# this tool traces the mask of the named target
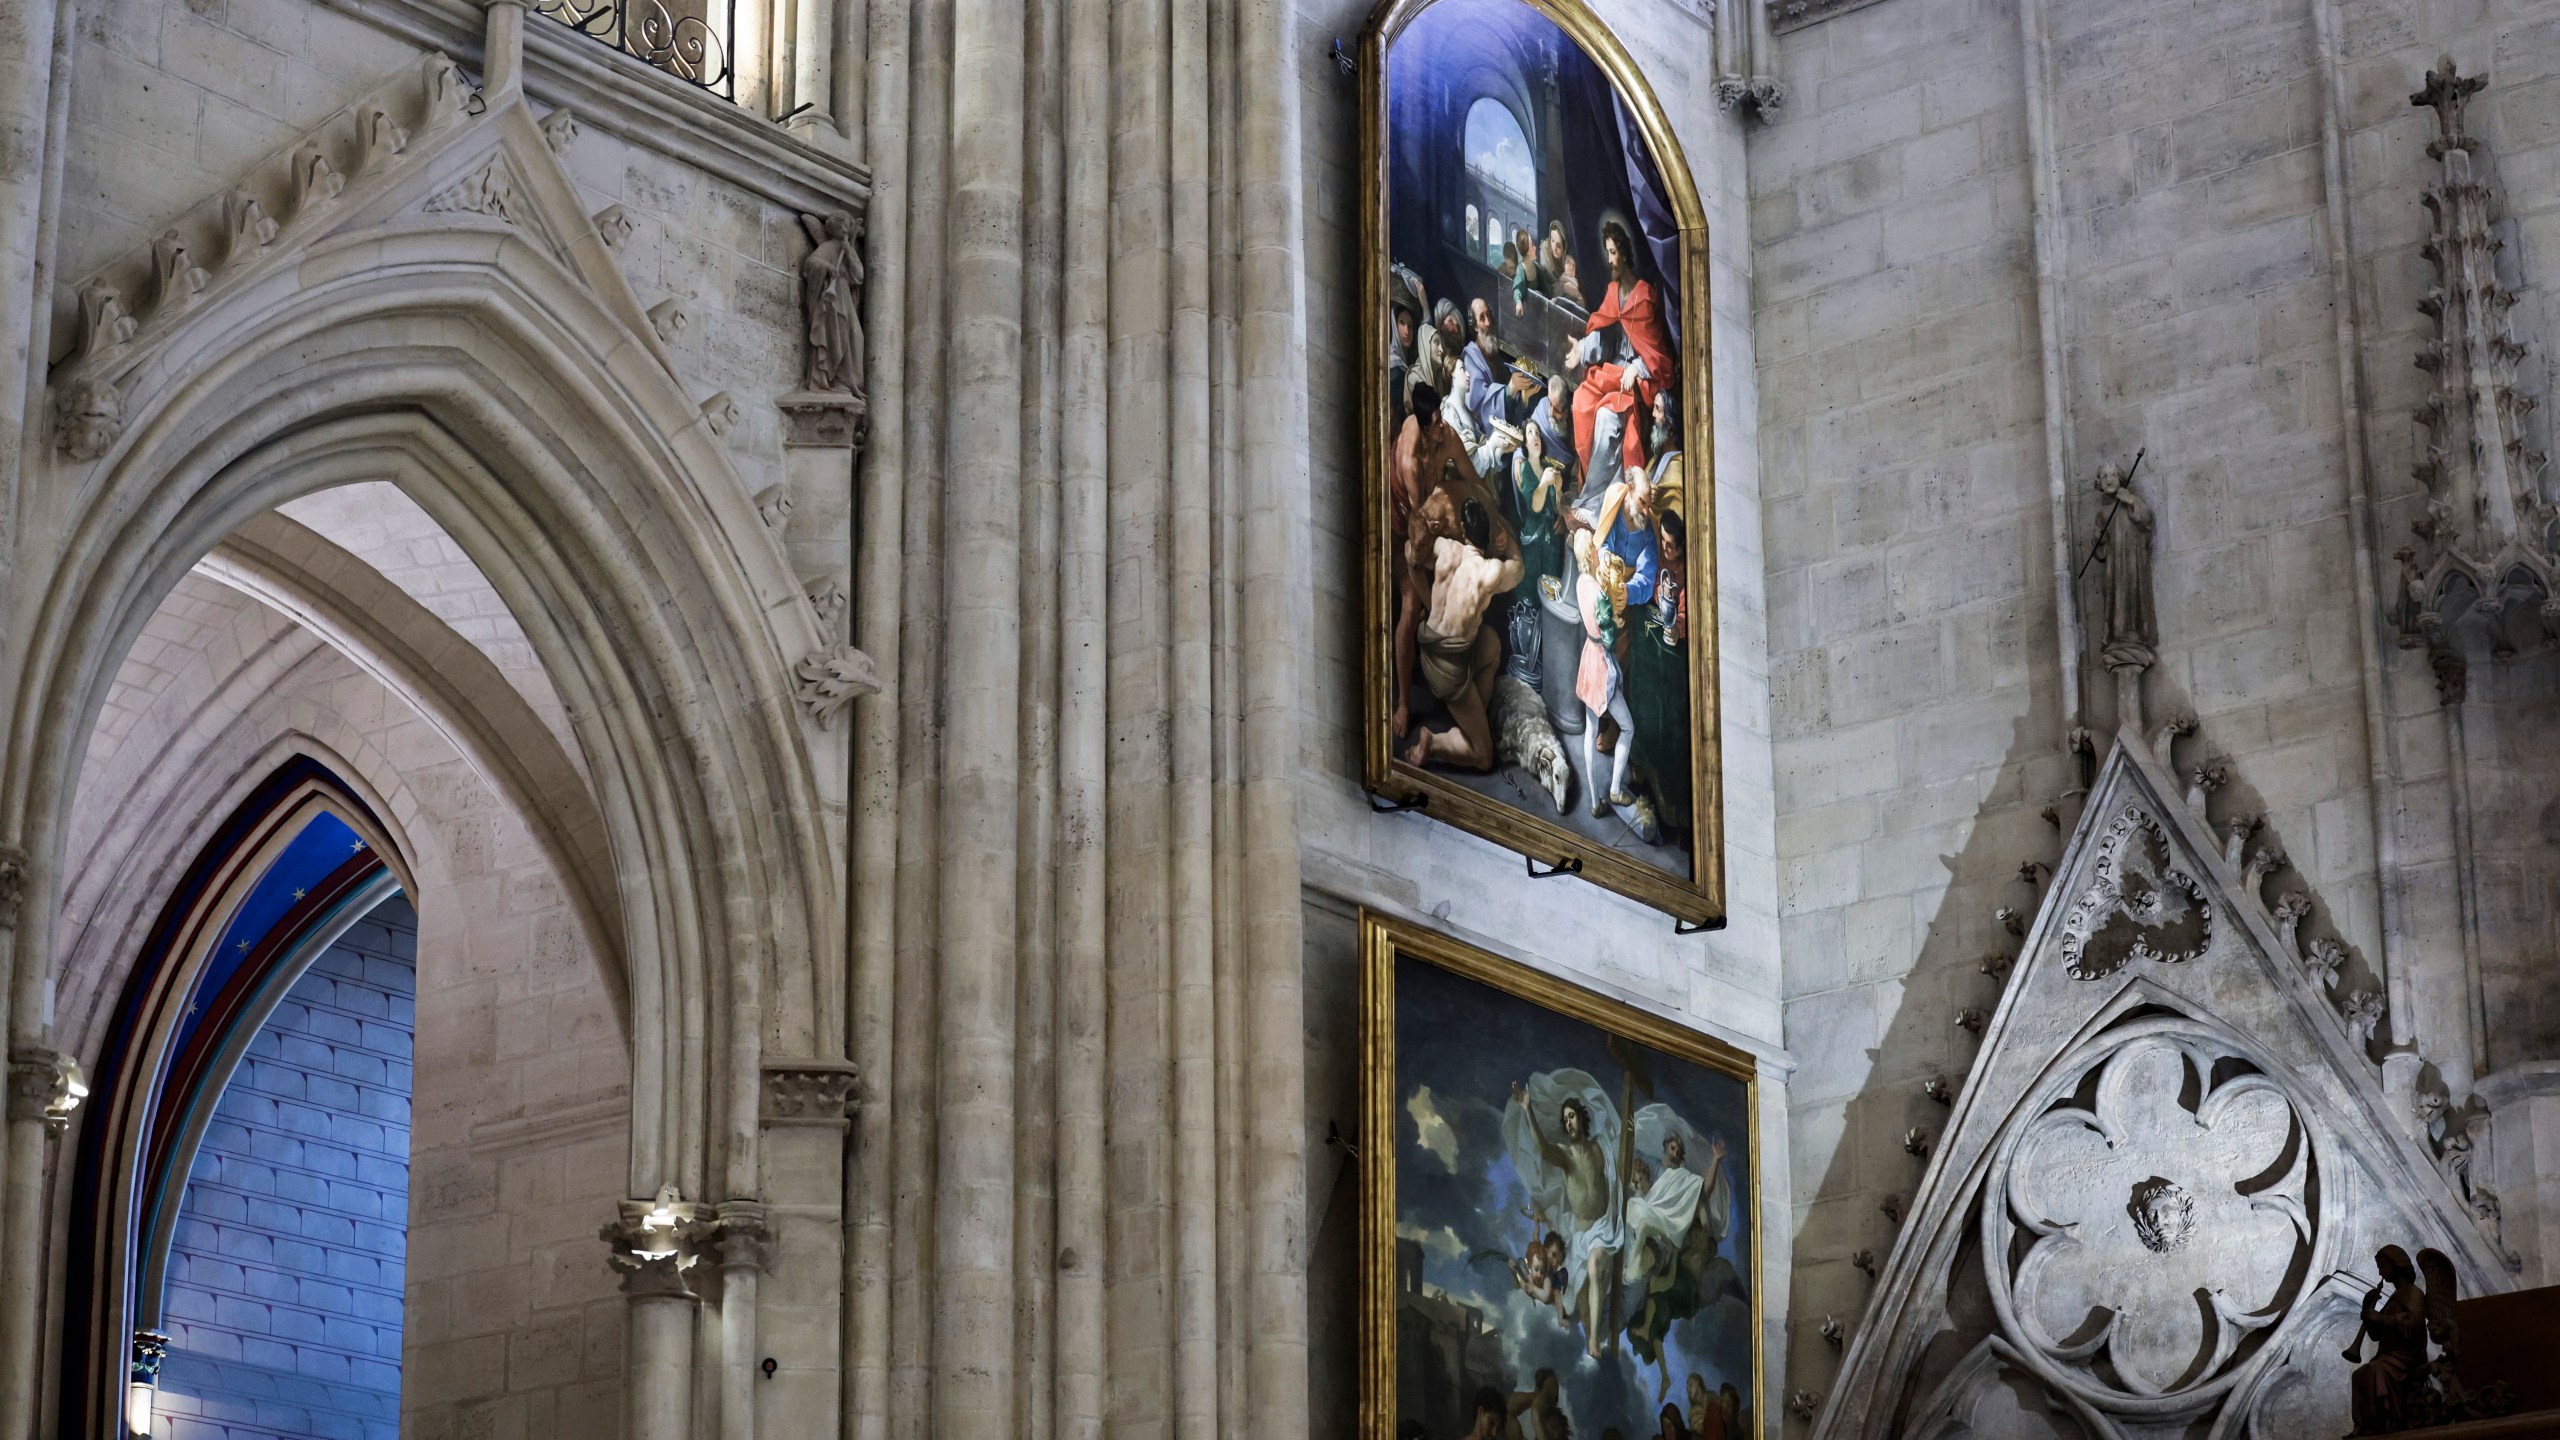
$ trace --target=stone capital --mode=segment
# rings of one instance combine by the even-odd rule
[[[739,1199],[722,1202],[717,1208],[714,1236],[722,1270],[746,1269],[762,1272],[771,1270],[778,1245],[778,1237],[773,1230],[767,1208],[761,1201]]]
[[[807,1059],[770,1061],[763,1067],[763,1089],[760,1111],[765,1126],[820,1125],[841,1128],[846,1124],[859,1069],[849,1060]]]
[[[68,1131],[73,1113],[89,1093],[84,1074],[78,1062],[68,1055],[42,1047],[22,1046],[10,1053],[8,1115],[11,1121],[40,1121],[50,1136],[59,1137]]]
[[[599,1229],[599,1236],[610,1248],[606,1263],[621,1279],[621,1289],[626,1295],[697,1299],[687,1275],[703,1258],[714,1231],[714,1208],[682,1200],[676,1187],[668,1184],[652,1199],[629,1199],[618,1202],[615,1219]]]

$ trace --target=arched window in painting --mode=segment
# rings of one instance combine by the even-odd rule
[[[1489,266],[1501,266],[1504,246],[1514,229],[1528,226],[1536,214],[1537,174],[1530,143],[1520,120],[1508,106],[1493,97],[1476,98],[1466,114],[1462,142],[1465,171],[1487,216],[1482,235],[1482,257]]]

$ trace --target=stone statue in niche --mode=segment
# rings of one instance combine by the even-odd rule
[[[838,210],[823,217],[804,215],[800,219],[814,247],[801,265],[808,348],[803,382],[809,391],[861,394],[864,338],[858,308],[866,271],[858,249],[859,224],[849,212]]]
[[[2100,657],[2111,669],[2146,668],[2155,660],[2159,626],[2153,601],[2151,541],[2156,522],[2152,509],[2133,491],[2128,473],[2110,463],[2100,468],[2095,485],[2104,502],[2095,552],[2107,569],[2100,637]]]
[[[2351,1377],[2351,1412],[2355,1436],[2386,1434],[2502,1415],[2513,1409],[2513,1396],[2502,1381],[2471,1392],[2456,1373],[2460,1339],[2455,1307],[2459,1282],[2451,1259],[2436,1248],[2421,1249],[2414,1266],[2404,1248],[2387,1244],[2374,1255],[2383,1282],[2374,1286],[2362,1303],[2358,1336],[2343,1354],[2350,1363],[2359,1361],[2367,1339],[2377,1346],[2373,1358],[2358,1365]],[[2430,1341],[2438,1354],[2429,1359]]]

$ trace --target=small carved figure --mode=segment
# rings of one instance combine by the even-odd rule
[[[1843,1348],[1845,1341],[1845,1331],[1841,1321],[1835,1315],[1825,1314],[1821,1319],[1818,1332],[1823,1340],[1836,1352]]]
[[[801,219],[814,247],[801,265],[808,348],[804,378],[807,390],[862,394],[864,338],[858,308],[866,271],[858,248],[859,226],[851,213],[839,210],[822,217],[803,215]]]
[[[1875,1279],[1878,1273],[1878,1262],[1872,1250],[1862,1249],[1855,1252],[1850,1258],[1851,1264],[1871,1281]]]
[[[1977,1035],[1981,1034],[1987,1022],[1987,1016],[1979,1008],[1967,1007],[1960,1011],[1956,1018],[1955,1022],[1959,1027]]]
[[[2111,667],[2147,667],[2155,658],[2159,632],[2152,597],[2150,545],[2155,522],[2151,508],[2134,492],[2124,472],[2110,463],[2099,470],[2095,486],[2107,503],[2101,517],[2097,552],[2108,568],[2099,645],[2102,660]]]
[[[1913,1127],[1907,1130],[1902,1140],[1902,1147],[1908,1155],[1925,1159],[1930,1152],[1930,1135],[1924,1127]]]
[[[2355,1436],[2383,1434],[2408,1429],[2413,1399],[2426,1380],[2427,1298],[2406,1250],[2389,1244],[2376,1253],[2375,1260],[2383,1282],[2393,1288],[2387,1298],[2382,1285],[2375,1285],[2362,1302],[2358,1336],[2342,1355],[2352,1364],[2360,1360],[2365,1341],[2375,1342],[2375,1357],[2358,1365],[2351,1377],[2351,1413]],[[2443,1261],[2441,1253],[2428,1249],[2426,1253]]]

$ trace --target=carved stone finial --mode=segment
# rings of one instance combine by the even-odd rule
[[[1902,1221],[1904,1212],[1902,1197],[1897,1193],[1888,1193],[1879,1204],[1879,1211],[1885,1215],[1889,1221],[1898,1226]]]
[[[856,696],[877,693],[879,685],[874,664],[868,655],[847,643],[804,657],[795,668],[798,698],[821,730],[831,729],[835,720]]]
[[[2174,770],[2173,748],[2176,739],[2195,734],[2198,724],[2196,717],[2189,712],[2169,718],[2153,736],[2152,746],[2155,756],[2166,766]]]
[[[782,533],[795,506],[788,483],[778,481],[759,490],[753,500],[761,519],[776,534]]]
[[[359,176],[376,174],[387,168],[393,159],[405,152],[409,139],[408,132],[394,121],[386,110],[372,106],[363,113],[359,123],[360,156],[356,171]]]
[[[596,213],[593,219],[601,241],[608,250],[619,251],[629,240],[634,231],[635,226],[627,210],[621,204],[613,204]]]
[[[272,244],[281,229],[278,223],[266,215],[257,199],[244,190],[234,188],[224,197],[225,227],[228,239],[224,259],[225,268],[236,267],[259,251]]]
[[[2272,912],[2277,923],[2284,948],[2288,954],[2298,953],[2297,940],[2301,924],[2309,915],[2313,907],[2311,896],[2305,891],[2292,891],[2284,895],[2276,902]]]
[[[2369,1045],[2383,1017],[2384,1009],[2381,994],[2371,990],[2361,990],[2347,997],[2341,1007],[2342,1018],[2359,1046]]]
[[[2247,856],[2244,872],[2244,885],[2253,894],[2258,893],[2267,877],[2276,871],[2289,866],[2289,858],[2281,848],[2269,844],[2260,846]]]
[[[10,1054],[8,1119],[41,1121],[49,1136],[57,1138],[67,1132],[73,1115],[90,1092],[82,1068],[72,1056],[40,1046],[20,1046]]]
[[[2324,937],[2311,942],[2305,954],[2303,962],[2306,973],[2321,985],[2323,990],[2333,991],[2337,986],[2342,968],[2347,958],[2343,944],[2336,939]]]
[[[1919,1158],[1927,1158],[1931,1149],[1931,1137],[1926,1128],[1914,1126],[1907,1130],[1902,1138],[1902,1147],[1907,1154]]]
[[[732,432],[743,417],[743,410],[729,391],[721,391],[706,399],[701,406],[701,413],[706,426],[715,437],[725,437]]]
[[[92,377],[73,382],[57,397],[55,407],[55,431],[57,448],[73,461],[84,463],[100,457],[115,444],[122,432],[121,394],[115,385],[101,378]]]
[[[2007,933],[2013,937],[2023,937],[2025,930],[2025,917],[2022,912],[2007,906],[2000,906],[1995,911],[1995,919]]]
[[[803,215],[799,218],[813,245],[800,267],[807,348],[803,382],[807,390],[863,394],[864,338],[859,309],[866,271],[860,254],[861,222],[848,211],[838,210],[823,216]]]
[[[194,262],[189,244],[177,229],[172,228],[162,232],[153,242],[153,257],[156,288],[155,315],[170,315],[186,310],[210,282],[210,274]]]
[[[565,156],[580,134],[580,128],[572,111],[566,105],[555,109],[540,122],[540,129],[547,145],[555,155]]]
[[[343,192],[346,181],[317,144],[306,144],[295,152],[291,162],[295,202],[294,219],[298,221],[319,213],[334,203]]]
[[[2232,814],[2226,823],[2223,857],[2227,864],[2238,865],[2248,840],[2265,823],[2263,814],[2245,811]]]
[[[1860,1249],[1853,1253],[1849,1262],[1871,1281],[1876,1278],[1879,1268],[1877,1258],[1871,1249]]]
[[[2228,778],[2228,769],[2222,762],[2214,761],[2199,765],[2190,772],[2188,789],[2185,798],[2188,807],[2200,818],[2209,818],[2209,800],[2211,792],[2224,785]]]
[[[138,329],[139,322],[125,307],[120,289],[103,281],[93,280],[81,286],[79,294],[82,328],[76,356],[78,361],[87,362],[112,354],[129,341]]]
[[[1991,952],[1983,955],[1977,962],[1977,972],[1996,980],[2005,980],[2015,964],[2015,958],[2000,952]]]
[[[1933,1075],[1922,1081],[1921,1090],[1925,1097],[1943,1106],[1952,1106],[1954,1095],[1951,1087],[1943,1076]]]
[[[1845,1346],[1845,1331],[1842,1323],[1836,1316],[1826,1313],[1821,1318],[1818,1328],[1818,1334],[1833,1351],[1838,1352]]]
[[[1820,1394],[1800,1388],[1790,1393],[1786,1401],[1786,1410],[1805,1424],[1811,1424],[1819,1415],[1824,1400]]]
[[[420,69],[425,103],[421,129],[423,134],[433,134],[459,122],[468,112],[473,90],[458,64],[440,50],[426,56]]]
[[[858,1067],[848,1061],[810,1060],[768,1062],[764,1067],[761,1117],[767,1126],[816,1125],[841,1127],[847,1120],[859,1076]]]
[[[670,299],[661,302],[647,312],[654,331],[662,342],[672,346],[689,326],[689,314],[677,301]]]
[[[1987,1017],[1983,1011],[1974,1007],[1967,1007],[1959,1011],[1955,1021],[1956,1026],[1978,1036],[1982,1033],[1987,1023]]]
[[[2050,866],[2044,862],[2032,859],[2021,863],[2017,872],[2018,880],[2032,888],[2040,888],[2050,876]]]

